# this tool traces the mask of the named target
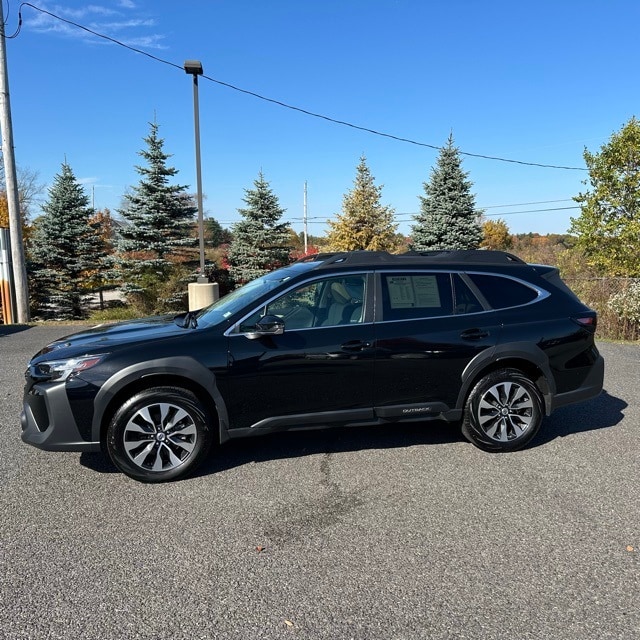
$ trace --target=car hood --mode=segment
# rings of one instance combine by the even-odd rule
[[[111,324],[98,325],[88,329],[62,338],[46,346],[34,356],[34,360],[72,357],[89,353],[107,352],[118,346],[138,342],[161,339],[175,336],[194,330],[179,326],[175,323],[173,314],[172,315],[154,316],[133,321],[128,321]]]

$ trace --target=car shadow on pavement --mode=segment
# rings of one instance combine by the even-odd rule
[[[205,475],[247,464],[286,458],[295,458],[318,454],[339,453],[368,450],[406,448],[418,445],[448,444],[465,441],[458,427],[438,420],[429,422],[396,424],[368,427],[359,427],[329,428],[321,430],[292,431],[235,440],[225,444],[219,455],[214,455],[203,464],[197,475]]]
[[[217,450],[212,452],[195,473],[195,477],[208,475],[248,464],[288,458],[294,458],[323,453],[333,453],[374,449],[385,449],[460,442],[464,441],[458,427],[441,421],[432,421],[417,423],[393,424],[372,427],[334,428],[311,430],[291,431],[237,439],[228,441]],[[81,465],[100,473],[115,473],[119,470],[111,463],[107,456],[101,453],[81,453],[80,458]]]
[[[332,428],[321,430],[292,431],[239,439],[225,443],[218,452],[214,451],[195,473],[195,477],[208,475],[249,464],[289,458],[296,458],[310,455],[380,449],[390,449],[426,445],[452,444],[465,442],[458,425],[437,421],[393,424],[372,427]],[[619,423],[624,417],[623,411],[628,406],[625,401],[609,394],[605,391],[595,399],[559,409],[550,417],[545,418],[541,432],[528,447],[541,446],[558,438],[578,433],[612,427]],[[102,453],[82,453],[79,460],[83,466],[100,473],[115,473],[119,471]]]
[[[545,418],[541,431],[529,446],[533,447],[545,444],[557,438],[561,438],[574,434],[613,427],[622,421],[624,417],[623,411],[629,406],[624,400],[610,394],[605,390],[597,397],[587,401],[558,409],[550,416]]]

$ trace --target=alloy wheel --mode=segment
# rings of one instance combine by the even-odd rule
[[[506,381],[495,384],[486,390],[480,398],[478,405],[478,425],[487,437],[496,442],[507,442],[521,437],[531,426],[534,420],[534,402],[528,390],[517,382]]]
[[[159,402],[141,407],[128,421],[124,429],[123,438],[124,448],[130,460],[139,467],[148,471],[159,472],[169,471],[184,464],[195,449],[197,440],[197,429],[193,417],[181,407],[170,403]]]

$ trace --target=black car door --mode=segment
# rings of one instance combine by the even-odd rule
[[[380,417],[393,418],[427,415],[455,407],[465,367],[479,353],[496,345],[500,331],[500,325],[494,311],[487,310],[475,296],[460,275],[443,272],[394,272],[378,273],[378,300],[376,324],[375,404],[376,412]]]
[[[365,273],[319,278],[294,287],[254,311],[228,333],[228,368],[221,381],[231,429],[258,429],[271,430],[315,425],[367,421],[373,416],[373,332],[370,275]],[[276,316],[284,321],[285,328],[282,334],[249,338],[258,319],[267,315]]]

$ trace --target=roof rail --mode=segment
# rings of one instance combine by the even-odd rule
[[[443,250],[409,251],[400,255],[408,257],[423,257],[435,262],[463,262],[488,264],[492,263],[497,264],[511,263],[526,264],[526,262],[513,254],[507,252],[495,250],[473,249],[475,250]]]
[[[399,256],[390,254],[385,251],[356,250],[350,251],[322,253],[305,256],[296,262],[322,262],[327,265],[337,263],[347,262],[352,263],[369,263],[373,261],[389,261],[397,258]]]
[[[338,254],[337,252],[335,253],[322,253],[312,254],[306,255],[295,261],[298,263],[304,263],[309,262],[324,261],[329,259]]]
[[[358,250],[356,251],[320,253],[302,257],[296,262],[320,262],[325,266],[341,263],[348,263],[352,265],[368,265],[376,263],[406,264],[410,262],[419,263],[456,263],[479,264],[527,264],[524,260],[510,253],[493,250],[443,250],[409,251],[402,254],[391,254],[385,251]]]

